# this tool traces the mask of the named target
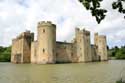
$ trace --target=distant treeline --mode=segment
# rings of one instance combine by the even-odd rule
[[[116,46],[108,50],[108,55],[111,57],[115,57],[117,59],[125,59],[125,46],[121,46],[120,48]]]
[[[4,47],[0,46],[0,62],[10,62],[11,52],[11,46],[7,47]]]

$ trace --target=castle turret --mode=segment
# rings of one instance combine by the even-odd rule
[[[41,21],[43,22],[39,22],[38,25],[38,44],[37,59],[37,63],[39,64],[54,63],[55,63],[55,59],[56,49],[56,25],[51,23],[50,21],[44,22],[46,21]]]
[[[77,54],[76,54],[78,57],[78,62],[87,62],[92,61],[91,51],[90,38],[90,32],[84,29],[83,30],[79,30],[77,27],[75,33],[76,31],[75,35],[76,33],[76,50]]]
[[[96,42],[94,42],[97,48],[97,54],[100,58],[101,62],[102,61],[108,60],[107,49],[107,47],[106,36],[102,35],[98,35],[98,33],[95,33],[95,36],[94,41]]]

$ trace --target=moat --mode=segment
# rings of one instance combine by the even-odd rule
[[[123,60],[111,60],[107,62],[100,62],[88,63],[84,63],[60,64],[49,64],[45,65],[31,64],[20,64],[4,63],[0,63],[0,83],[115,83],[116,80],[119,79],[120,75],[120,73],[123,69],[122,75],[123,73],[123,77],[125,77],[125,61]]]

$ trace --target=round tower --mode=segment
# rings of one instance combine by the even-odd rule
[[[37,54],[38,58],[37,63],[40,64],[55,63],[55,59],[56,49],[56,25],[51,23],[50,21],[44,22],[46,21],[41,21],[43,22],[39,22],[38,25],[38,50]]]

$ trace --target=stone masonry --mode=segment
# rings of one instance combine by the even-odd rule
[[[29,63],[30,62],[31,54],[31,42],[32,42],[34,38],[34,34],[32,33],[29,32],[31,31],[27,31],[25,32],[24,32],[21,34],[16,38],[12,40],[12,47],[11,58],[11,62],[16,63]]]
[[[81,30],[78,28],[75,29],[75,37],[73,41],[71,42],[66,42],[56,41],[56,25],[50,22],[51,21],[44,22],[46,21],[42,21],[38,23],[37,30],[38,33],[36,42],[35,40],[34,42],[34,34],[29,31],[27,31],[23,33],[16,38],[12,40],[12,49],[11,58],[11,62],[16,63],[32,63],[39,64],[43,64],[66,63],[73,63],[86,62],[99,61],[103,61],[108,60],[107,51],[106,36],[100,35],[97,34],[99,33],[95,33],[94,41],[94,45],[91,45],[90,38],[90,32],[86,30],[85,29]]]

